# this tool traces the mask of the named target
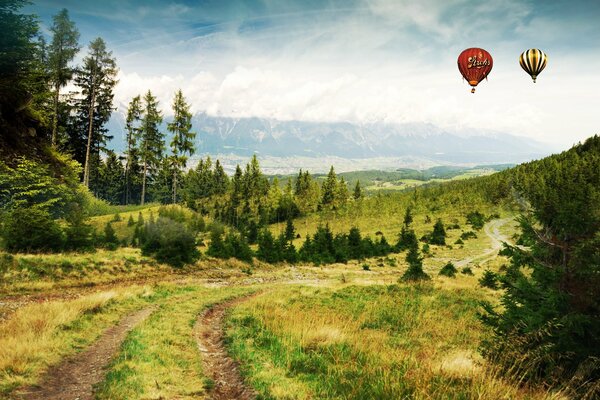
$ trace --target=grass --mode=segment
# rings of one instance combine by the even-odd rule
[[[161,277],[172,272],[170,267],[160,264],[150,258],[141,256],[140,250],[132,248],[120,248],[116,251],[100,250],[89,253],[30,254],[20,254],[12,255],[0,253],[0,270],[1,282],[0,287],[4,293],[14,293],[30,291],[45,291],[61,287],[92,286],[111,283],[120,280],[138,280],[142,277],[145,279]]]
[[[349,398],[372,399],[423,399],[434,398],[457,399],[477,398],[486,399],[546,399],[546,393],[518,389],[516,385],[499,378],[497,372],[483,361],[477,352],[478,343],[488,333],[481,325],[476,316],[477,305],[485,295],[474,289],[443,290],[428,284],[415,286],[395,285],[325,288],[287,287],[258,297],[236,308],[229,317],[227,333],[231,352],[241,361],[248,379],[264,399],[330,399]]]
[[[198,287],[186,287],[184,293],[170,297],[160,304],[160,308],[147,320],[131,332],[123,344],[120,352],[111,365],[105,380],[98,387],[96,399],[155,399],[164,398],[191,399],[203,395],[210,385],[210,381],[203,376],[200,355],[192,331],[196,319],[201,310],[214,303],[250,292],[248,288],[210,289]]]
[[[143,306],[160,294],[164,289],[153,289],[142,286],[132,286],[125,289],[115,289],[83,296],[74,300],[62,300],[30,304],[19,309],[4,323],[0,327],[0,395],[9,393],[17,387],[34,383],[45,370],[67,356],[84,348],[92,342],[107,328],[113,325],[125,314]]]

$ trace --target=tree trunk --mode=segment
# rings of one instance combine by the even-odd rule
[[[177,172],[178,172],[177,168],[174,169],[173,182],[173,204],[176,204],[177,200]]]
[[[93,128],[94,107],[95,99],[95,93],[93,90],[91,97],[89,112],[88,140],[87,144],[84,171],[84,185],[89,188],[90,163],[90,153],[92,140]]]
[[[143,174],[142,181],[142,186],[141,201],[141,205],[143,206],[145,202],[146,182],[147,168],[147,164],[145,160],[144,162]]]
[[[125,169],[125,186],[126,184],[125,193],[125,205],[128,205],[130,200],[130,183],[129,176],[131,160],[131,146],[130,141],[128,135],[128,148],[127,159]]]
[[[53,103],[54,109],[53,122],[52,129],[51,144],[53,148],[56,148],[57,134],[58,113],[59,93],[59,86],[57,83],[55,86],[54,105]]]

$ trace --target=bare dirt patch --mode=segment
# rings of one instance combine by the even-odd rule
[[[256,398],[256,394],[252,388],[246,385],[239,371],[238,364],[229,356],[224,343],[224,317],[227,309],[250,298],[246,296],[218,304],[204,311],[198,318],[194,331],[198,346],[202,354],[204,372],[212,381],[214,385],[209,391],[209,397],[214,400],[251,400]]]
[[[86,350],[67,359],[57,366],[50,369],[39,385],[20,389],[17,399],[28,400],[93,400],[93,386],[104,379],[106,372],[105,368],[115,354],[128,333],[154,312],[154,307],[148,307],[123,317],[118,324],[106,330],[99,339]]]

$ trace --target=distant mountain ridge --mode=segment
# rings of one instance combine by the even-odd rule
[[[197,134],[196,153],[201,154],[233,154],[241,156],[249,156],[255,153],[263,156],[278,157],[324,157],[328,156],[352,159],[364,159],[382,157],[416,157],[430,160],[438,164],[455,163],[514,163],[541,157],[550,153],[550,149],[541,144],[530,139],[502,133],[485,133],[467,132],[460,134],[452,133],[428,123],[394,124],[378,123],[358,124],[347,122],[327,122],[281,121],[254,117],[248,118],[214,117],[200,112],[193,117],[193,127]],[[117,134],[112,146],[119,152],[123,147],[124,140]],[[122,121],[117,121],[118,126],[123,127]],[[115,118],[123,118],[119,114]]]

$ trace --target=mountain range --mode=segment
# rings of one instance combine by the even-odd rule
[[[551,150],[545,145],[531,139],[503,133],[470,131],[450,132],[428,123],[393,124],[381,123],[358,124],[349,122],[327,122],[281,121],[254,117],[248,118],[214,117],[201,112],[193,116],[193,128],[196,132],[196,154],[250,156],[255,153],[262,157],[277,158],[299,157],[304,158],[322,158],[331,157],[347,159],[403,158],[408,157],[429,161],[434,164],[516,163],[547,155]],[[119,153],[124,149],[123,116],[117,113],[111,121],[113,136],[112,147]],[[163,127],[166,133],[166,122]]]

